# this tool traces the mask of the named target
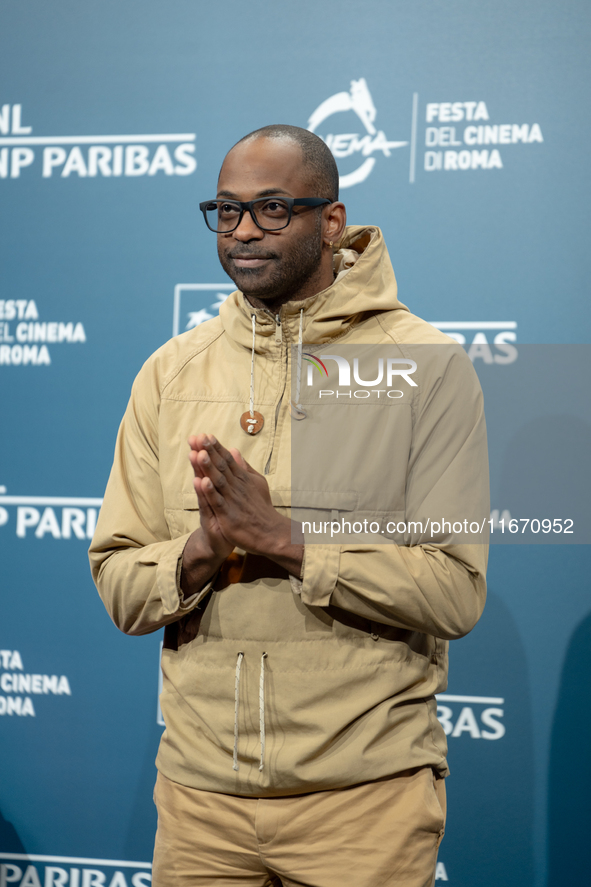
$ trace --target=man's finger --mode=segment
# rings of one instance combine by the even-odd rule
[[[216,461],[219,463],[220,459],[213,461],[209,452],[204,450],[197,454],[198,463],[204,478],[209,478],[220,493],[224,493],[233,479],[232,473],[223,468],[218,467]]]
[[[259,478],[266,480],[263,475],[250,465],[244,458],[238,449],[232,448],[230,451],[237,465],[241,467],[248,474],[253,475]]]
[[[226,502],[223,495],[218,490],[211,479],[212,478],[206,477],[201,482],[201,491],[209,506],[215,514],[221,513],[226,510]]]
[[[189,455],[189,460],[194,471],[195,477],[204,477],[202,469],[198,459],[198,452],[192,449],[191,448]]]
[[[242,466],[248,473],[256,475],[260,477],[264,476],[259,472],[247,462],[238,450],[233,451],[238,454],[239,459]]]
[[[234,448],[230,448],[229,452],[238,466],[246,470],[250,467],[238,449]]]
[[[188,443],[191,450],[199,451],[199,450],[203,449],[206,443],[209,439],[208,434],[200,433],[196,435],[191,435],[188,439]]]
[[[202,488],[203,481],[199,479],[195,479],[194,484],[200,511],[200,520],[201,528],[209,539],[209,543],[214,550],[220,543],[225,544],[230,544],[222,532],[218,518],[211,506]]]
[[[217,524],[217,520],[215,512],[208,497],[208,491],[212,497],[216,492],[213,486],[208,489],[203,487],[204,481],[197,479],[194,483],[200,511],[200,520],[202,526],[208,526],[213,529],[212,524]],[[206,478],[204,483],[210,483]]]
[[[201,525],[204,526],[215,520],[215,515],[206,497],[201,488],[202,480],[198,478],[194,482],[194,487],[196,492],[200,513],[200,517]]]
[[[189,436],[188,443],[190,448],[189,459],[193,468],[196,477],[206,477],[198,460],[198,452],[205,452],[205,445],[209,443],[209,435],[202,433],[201,434]]]
[[[231,451],[225,448],[213,435],[208,435],[208,442],[205,447],[213,462],[221,472],[226,473],[230,472],[236,476],[240,476],[243,470],[240,465],[236,462]]]

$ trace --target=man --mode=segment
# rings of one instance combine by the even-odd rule
[[[302,402],[302,342],[321,358],[342,345],[394,348],[409,374],[412,344],[431,349],[400,396],[405,404],[388,413],[388,471],[376,478],[370,436],[357,456],[354,445],[341,447],[346,476],[312,468],[313,484],[297,479],[299,500],[313,508],[322,500],[333,517],[368,495],[366,487],[391,490],[397,518],[448,507],[456,514],[473,500],[486,498],[486,445],[480,390],[468,358],[448,338],[414,316],[397,300],[395,279],[381,234],[376,227],[345,228],[345,208],[338,200],[338,173],[330,151],[316,135],[292,126],[270,126],[246,136],[226,156],[219,177],[217,199],[201,204],[208,226],[217,232],[219,260],[238,288],[220,308],[220,317],[168,342],[148,360],[136,380],[118,438],[115,459],[90,556],[97,587],[117,627],[130,634],[144,634],[165,626],[162,707],[166,725],[157,760],[159,772],[155,795],[159,818],[153,873],[155,887],[241,883],[353,887],[432,885],[445,816],[446,742],[436,716],[435,695],[446,686],[447,640],[467,634],[480,616],[485,596],[486,546],[410,537],[397,541],[373,535],[318,544],[290,521],[290,506],[296,504],[290,450],[293,429],[318,431],[314,410]],[[356,419],[375,422],[357,409]]]

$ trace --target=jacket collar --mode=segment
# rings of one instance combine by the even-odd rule
[[[380,229],[372,226],[349,226],[346,230],[335,256],[335,266],[338,270],[343,263],[343,251],[350,258],[351,250],[359,255],[353,265],[328,288],[305,300],[287,302],[281,309],[282,336],[297,343],[300,313],[303,308],[303,339],[306,344],[323,344],[340,337],[366,316],[396,309],[409,310],[397,299],[397,284],[386,246]],[[253,308],[240,291],[234,291],[220,307],[220,316],[225,332],[240,345],[250,350],[252,345],[252,314],[256,314],[256,352],[263,353],[275,348],[276,321],[267,310]]]

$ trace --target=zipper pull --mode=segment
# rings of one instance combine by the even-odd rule
[[[282,336],[281,321],[278,313],[275,317],[276,326],[275,333],[275,344],[282,344]]]

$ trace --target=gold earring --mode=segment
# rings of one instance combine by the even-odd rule
[[[329,241],[329,247],[331,247],[332,249],[333,245],[333,241]]]

